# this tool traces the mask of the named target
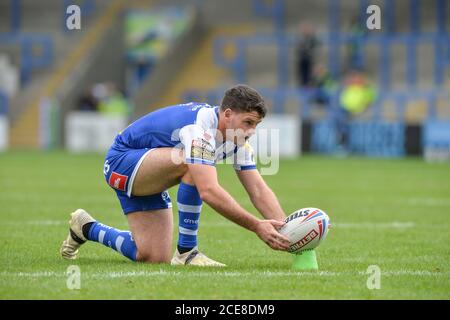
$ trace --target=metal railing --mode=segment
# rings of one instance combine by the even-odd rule
[[[391,51],[393,45],[403,45],[406,53],[405,66],[405,83],[411,87],[417,87],[417,71],[418,59],[417,55],[418,47],[425,44],[432,46],[434,53],[433,59],[434,63],[433,70],[429,70],[433,77],[434,85],[439,86],[444,84],[446,68],[450,68],[450,36],[442,33],[402,34],[394,34],[390,35],[380,34],[357,36],[347,33],[338,34],[318,34],[319,41],[328,48],[328,67],[332,75],[337,78],[343,71],[339,48],[356,42],[361,49],[361,62],[364,66],[367,59],[366,54],[366,48],[370,45],[376,45],[379,53],[380,60],[378,64],[379,87],[389,89],[392,83],[392,62]],[[290,34],[256,34],[251,36],[235,37],[219,37],[215,40],[213,50],[214,60],[217,65],[230,70],[237,82],[245,83],[248,79],[248,59],[247,52],[250,47],[271,45],[277,47],[277,86],[282,87],[288,85],[290,64],[289,53],[298,43],[297,36]],[[233,45],[236,54],[230,58],[225,56],[225,46]]]
[[[268,17],[272,18],[274,31],[277,33],[283,31],[286,24],[286,5],[285,0],[274,0],[269,4],[264,0],[252,0],[254,12],[257,16]],[[339,33],[341,30],[341,18],[344,5],[342,0],[327,0],[328,20],[329,33]],[[382,7],[383,30],[388,33],[392,33],[396,31],[396,6],[397,0],[384,0]],[[421,28],[420,18],[421,14],[421,8],[424,2],[429,0],[409,0],[409,4],[411,11],[409,18],[409,28],[411,33],[421,33]],[[443,33],[447,32],[446,27],[447,13],[446,9],[448,4],[448,0],[436,0],[434,9],[436,14],[436,32]],[[364,24],[367,17],[366,9],[371,4],[369,0],[359,0],[359,22]]]
[[[423,101],[426,107],[425,120],[434,120],[439,118],[437,110],[437,101],[448,101],[446,108],[450,109],[450,91],[430,90],[418,90],[414,91],[398,90],[385,91],[379,90],[375,101],[368,109],[370,112],[369,120],[380,121],[384,120],[383,115],[386,110],[386,105],[392,102],[393,108],[389,113],[395,114],[393,121],[404,121],[409,110],[407,110],[413,106],[412,102]],[[268,103],[272,105],[272,112],[278,114],[286,112],[286,108],[287,102],[294,102],[297,106],[298,115],[303,119],[312,119],[313,111],[317,106],[314,101],[319,89],[274,88],[256,88]],[[183,101],[196,101],[219,105],[224,93],[227,88],[219,88],[206,91],[191,90],[185,91],[182,98]],[[340,107],[339,102],[341,90],[337,90],[329,96],[329,105],[323,108],[326,112],[325,116],[331,118]]]

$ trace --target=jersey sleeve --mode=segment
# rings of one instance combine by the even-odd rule
[[[180,131],[180,140],[184,147],[185,153],[185,157],[186,163],[191,164],[197,163],[198,164],[215,165],[215,141],[211,132],[202,128],[201,126],[194,124],[183,127]]]
[[[237,148],[237,149],[234,156],[234,161],[233,166],[235,170],[239,171],[256,169],[256,164],[254,158],[254,154],[253,149],[247,141],[244,146]]]

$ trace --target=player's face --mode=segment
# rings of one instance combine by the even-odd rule
[[[228,114],[227,125],[228,132],[226,132],[226,140],[231,140],[237,145],[241,146],[255,133],[256,127],[262,120],[262,119],[256,111],[248,112],[236,112],[228,109],[230,113]]]

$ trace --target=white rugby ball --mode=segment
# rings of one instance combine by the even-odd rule
[[[280,229],[280,233],[288,237],[291,243],[288,252],[297,254],[303,251],[316,248],[325,238],[328,232],[330,224],[329,217],[324,211],[317,208],[304,208],[296,211],[289,215],[285,220],[286,224]]]

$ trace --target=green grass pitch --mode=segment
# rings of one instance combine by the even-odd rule
[[[87,243],[81,248],[78,261],[65,261],[59,255],[59,247],[67,232],[69,213],[81,206],[101,222],[122,229],[128,228],[114,193],[105,183],[102,175],[103,154],[70,154],[62,152],[8,152],[0,154],[0,264],[0,299],[450,299],[450,164],[428,164],[417,158],[394,160],[356,158],[338,159],[313,156],[281,161],[279,174],[264,178],[277,194],[286,214],[306,206],[320,207],[329,214],[332,226],[325,242],[316,250],[320,271],[301,272],[291,269],[293,257],[288,253],[272,251],[253,234],[231,223],[205,205],[201,217],[199,233],[200,249],[211,257],[229,265],[221,270],[190,267],[178,267],[132,263],[115,252],[97,243]],[[232,169],[223,165],[218,165],[220,183],[250,212],[256,213]],[[66,270],[72,264],[81,269],[81,289],[68,290]],[[381,271],[381,289],[368,289],[366,269],[371,265],[377,265]],[[176,208],[176,187],[169,191]]]

